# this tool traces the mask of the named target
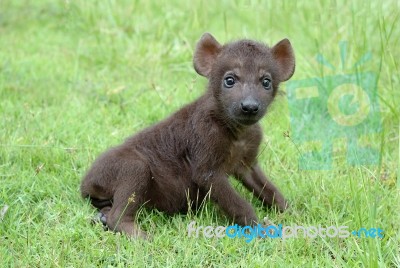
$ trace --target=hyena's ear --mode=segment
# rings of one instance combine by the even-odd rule
[[[295,68],[295,59],[293,50],[290,41],[287,39],[283,39],[274,46],[271,50],[279,71],[279,80],[281,81],[285,81],[289,79],[293,75]]]
[[[194,55],[193,61],[194,67],[197,73],[208,78],[210,74],[212,66],[221,50],[222,46],[218,42],[212,35],[208,33],[204,33],[199,41],[198,41]]]

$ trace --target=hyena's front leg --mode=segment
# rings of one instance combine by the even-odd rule
[[[249,169],[243,169],[238,171],[235,175],[243,184],[248,190],[252,191],[257,198],[262,201],[264,205],[271,206],[275,206],[282,212],[288,207],[288,203],[280,192],[277,188],[273,183],[269,181],[260,168],[258,164],[257,164]]]

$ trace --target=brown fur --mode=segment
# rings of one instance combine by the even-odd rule
[[[83,197],[89,197],[94,205],[104,214],[103,219],[109,228],[135,237],[146,235],[134,223],[134,216],[142,204],[171,214],[188,211],[188,197],[195,209],[208,193],[213,201],[239,225],[249,225],[258,223],[258,219],[251,205],[240,196],[229,183],[228,176],[232,175],[238,179],[266,205],[275,205],[281,212],[287,207],[287,203],[282,195],[263,173],[257,163],[258,149],[262,139],[262,132],[258,121],[262,118],[277,92],[279,83],[290,78],[295,70],[294,55],[289,41],[286,38],[271,48],[252,40],[241,40],[221,46],[211,34],[205,33],[197,44],[194,59],[195,71],[209,79],[208,89],[203,96],[178,111],[168,118],[146,129],[127,139],[123,144],[111,149],[100,156],[95,162],[82,181],[81,192]],[[269,88],[264,78],[268,79],[272,82]]]

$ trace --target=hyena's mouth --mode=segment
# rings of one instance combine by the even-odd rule
[[[256,123],[260,120],[260,116],[242,115],[235,117],[235,121],[241,125],[252,125]]]

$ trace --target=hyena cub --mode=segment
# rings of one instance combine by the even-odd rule
[[[198,42],[194,55],[194,67],[197,73],[209,79],[208,90],[198,99],[184,107],[168,118],[146,129],[127,139],[124,143],[105,152],[97,159],[82,181],[81,188],[82,197],[90,198],[92,204],[102,212],[101,220],[108,228],[134,237],[147,235],[134,223],[135,214],[142,205],[160,210],[170,214],[187,211],[189,206],[194,209],[201,203],[207,194],[230,217],[239,225],[252,225],[258,223],[258,219],[251,205],[240,196],[229,183],[228,176],[233,175],[248,189],[267,206],[275,205],[282,212],[287,206],[287,202],[279,191],[265,176],[257,163],[258,148],[262,140],[262,131],[258,122],[265,114],[276,94],[280,83],[289,79],[294,72],[295,66],[294,54],[289,40],[284,39],[272,47],[250,40],[242,40],[222,45],[209,33],[205,33]]]

